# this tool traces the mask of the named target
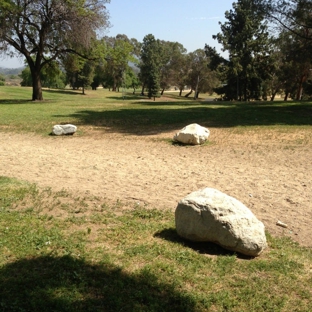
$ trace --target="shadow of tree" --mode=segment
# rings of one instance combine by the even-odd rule
[[[82,90],[77,90],[61,89],[43,89],[44,93],[57,94],[55,93],[60,94],[77,95],[83,95],[82,92]]]
[[[259,126],[282,125],[312,125],[312,106],[310,103],[290,104],[281,103],[271,104],[257,103],[221,104],[206,104],[195,105],[188,103],[169,103],[159,102],[155,104],[140,102],[143,108],[121,108],[117,110],[107,110],[103,111],[89,110],[82,110],[70,115],[56,115],[53,117],[64,117],[75,118],[80,125],[90,125],[108,128],[113,132],[119,132],[139,135],[140,133],[145,134],[150,133],[152,134],[170,131],[181,128],[190,123],[198,123],[206,127],[220,127],[224,128],[240,126]]]
[[[0,105],[7,105],[20,104],[18,105],[22,104],[39,103],[41,102],[31,101],[33,100],[19,99],[16,100],[12,99],[1,99],[0,101]]]
[[[246,256],[232,251],[227,250],[216,244],[211,242],[194,242],[184,239],[179,236],[174,228],[169,228],[158,232],[153,235],[156,237],[169,241],[180,244],[185,247],[191,248],[201,254],[206,254],[214,256],[231,256],[235,255],[238,258],[247,260],[255,257]]]
[[[157,278],[148,271],[143,269],[139,274],[127,274],[118,267],[109,263],[98,265],[88,263],[69,256],[57,257],[46,256],[30,259],[23,259],[3,266],[0,271],[0,311],[43,311],[47,312],[51,311],[93,311],[194,311],[195,302],[190,297],[175,290],[173,286],[159,282]]]

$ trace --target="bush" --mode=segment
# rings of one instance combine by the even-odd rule
[[[0,75],[0,86],[4,86],[5,84],[5,77],[2,75]]]

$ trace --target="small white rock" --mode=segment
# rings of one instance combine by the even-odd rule
[[[77,127],[74,125],[70,124],[66,124],[64,125],[54,125],[52,130],[52,134],[57,135],[70,135],[74,134],[77,130]]]

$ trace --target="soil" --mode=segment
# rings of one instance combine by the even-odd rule
[[[210,129],[211,133],[208,144],[200,146],[184,146],[172,144],[171,140],[176,131],[152,135],[129,135],[99,131],[84,128],[82,134],[61,137],[51,136],[44,137],[33,134],[13,134],[5,132],[0,133],[0,175],[13,177],[35,183],[40,187],[51,187],[54,191],[64,190],[84,194],[91,194],[112,201],[134,202],[151,208],[175,210],[178,201],[191,192],[206,187],[213,187],[240,200],[264,223],[269,233],[275,236],[289,236],[303,246],[312,247],[312,221],[312,143],[307,129],[292,130],[290,133],[273,130],[256,130],[245,131],[226,129]],[[277,225],[277,220],[287,224],[287,229]]]

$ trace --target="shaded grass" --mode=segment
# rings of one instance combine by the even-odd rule
[[[88,91],[86,96],[76,91],[66,90],[44,90],[44,102],[33,102],[29,101],[31,89],[15,87],[0,87],[0,128],[4,130],[30,132],[34,132],[42,134],[48,134],[54,124],[71,123],[78,125],[82,129],[86,127],[94,127],[99,130],[103,129],[107,131],[134,134],[147,133],[160,133],[178,129],[188,124],[195,122],[207,127],[225,128],[242,127],[269,127],[312,126],[312,104],[308,102],[251,102],[247,103],[227,102],[215,102],[197,101],[169,94],[157,99],[155,102],[144,97],[129,94],[123,100],[122,93],[115,93],[100,89],[96,91]]]
[[[55,193],[48,189],[39,190],[36,186],[4,177],[0,178],[0,311],[312,311],[311,277],[312,261],[311,249],[301,247],[296,243],[287,238],[275,239],[268,234],[269,249],[257,259],[247,258],[225,250],[215,244],[191,243],[180,238],[175,231],[174,217],[171,211],[161,211],[144,206],[127,204],[121,202],[109,203],[100,197],[76,197],[65,191]]]

